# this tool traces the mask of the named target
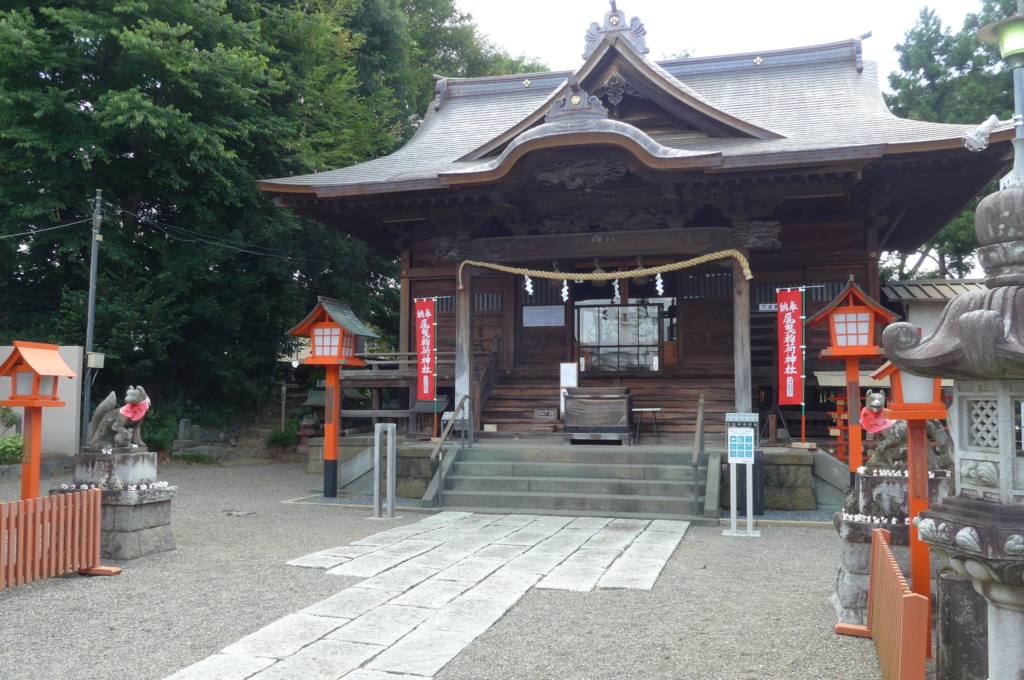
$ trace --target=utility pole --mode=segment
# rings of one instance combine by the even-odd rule
[[[82,443],[83,449],[87,443],[93,370],[89,367],[89,357],[93,350],[98,265],[99,243],[103,240],[100,231],[102,220],[102,190],[97,188],[93,206],[93,221],[91,251],[88,311],[85,347],[85,362],[86,366],[83,387],[83,398],[81,430]]]

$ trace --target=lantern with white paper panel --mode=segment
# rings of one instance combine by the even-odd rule
[[[324,366],[326,372],[325,409],[324,480],[324,497],[337,497],[337,484],[338,435],[340,430],[340,408],[341,402],[340,371],[343,366],[354,368],[365,367],[365,362],[359,356],[366,338],[378,338],[377,334],[355,315],[348,303],[325,297],[318,297],[318,303],[302,322],[288,332],[288,335],[311,338],[311,355],[303,361],[308,365]]]
[[[24,442],[24,453],[22,473],[22,500],[39,498],[39,488],[42,428],[42,407],[64,407],[65,403],[58,398],[58,380],[77,378],[76,373],[65,363],[59,352],[59,347],[55,345],[18,341],[13,341],[14,351],[0,367],[0,377],[10,377],[12,382],[11,397],[0,404],[5,407],[24,408],[23,438]]]
[[[880,345],[880,334],[877,327],[898,321],[899,317],[868,296],[851,277],[837,297],[823,309],[807,320],[807,326],[811,328],[827,323],[829,330],[830,345],[819,354],[821,359],[844,361],[846,372],[846,386],[849,420],[849,466],[852,474],[863,465],[862,433],[859,418],[861,406],[860,383],[860,360],[879,360],[885,354]]]

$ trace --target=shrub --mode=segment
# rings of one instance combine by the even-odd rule
[[[24,442],[21,436],[16,435],[0,438],[0,464],[5,465],[14,465],[21,464],[23,459]]]
[[[285,451],[296,447],[299,443],[299,436],[289,428],[289,430],[283,431],[276,429],[272,430],[271,434],[265,439],[265,445],[268,449],[278,451]]]

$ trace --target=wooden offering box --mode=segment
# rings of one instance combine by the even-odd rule
[[[629,442],[633,428],[632,417],[632,397],[629,387],[579,387],[567,389],[564,413],[566,441],[596,441],[615,440]]]

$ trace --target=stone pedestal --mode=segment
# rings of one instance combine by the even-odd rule
[[[176,544],[171,525],[171,501],[176,493],[176,486],[142,491],[104,491],[102,501],[101,556],[109,559],[130,560],[156,553],[175,550]]]
[[[111,453],[94,452],[88,451],[75,455],[74,485],[79,486],[83,484],[100,487],[102,483],[112,484],[115,477],[123,483],[124,489],[103,489],[102,498],[101,556],[109,559],[130,560],[152,554],[177,549],[171,525],[171,502],[176,494],[176,487],[150,488],[143,490],[130,490],[130,486],[150,485],[157,481],[157,453],[137,449],[113,449]]]
[[[972,579],[944,571],[938,578],[935,589],[933,610],[935,625],[936,654],[935,658],[936,680],[988,680],[988,617],[986,600],[976,592]]]
[[[857,474],[855,487],[856,508],[847,508],[855,515],[865,515],[898,520],[897,524],[864,521],[844,520],[841,512],[835,514],[833,522],[842,542],[840,567],[837,575],[835,591],[830,600],[835,610],[838,623],[866,626],[867,602],[869,583],[872,531],[878,527],[890,531],[890,546],[904,576],[910,581],[909,526],[906,521],[908,502],[908,485],[906,477],[886,477]],[[945,477],[929,478],[929,495],[931,503],[936,503],[953,492],[953,479]],[[938,561],[932,560],[932,589],[939,571]]]

